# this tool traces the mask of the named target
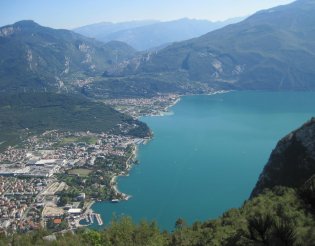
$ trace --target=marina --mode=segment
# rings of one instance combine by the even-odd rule
[[[96,219],[96,221],[98,226],[102,226],[103,224],[103,220],[100,214],[96,213],[88,212],[90,213],[86,213],[79,217],[77,221],[80,223],[77,223],[78,227],[82,226],[86,226],[93,225]]]

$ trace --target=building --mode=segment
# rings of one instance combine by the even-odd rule
[[[80,215],[82,213],[82,209],[76,208],[72,208],[68,210],[68,213],[71,215]]]

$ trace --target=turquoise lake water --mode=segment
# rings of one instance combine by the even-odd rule
[[[93,209],[101,214],[105,223],[109,222],[113,214],[120,215],[130,215],[136,223],[142,219],[156,220],[162,229],[173,230],[176,219],[182,217],[189,223],[199,220],[203,221],[212,218],[216,218],[229,208],[240,207],[249,196],[261,172],[278,140],[296,128],[315,115],[315,93],[301,92],[230,92],[230,93],[207,96],[184,96],[179,103],[171,109],[172,115],[161,117],[145,117],[141,119],[154,131],[154,137],[148,144],[140,146],[138,154],[140,165],[134,166],[128,177],[119,177],[118,182],[118,189],[133,196],[131,200],[114,204],[107,202],[100,202],[93,205]]]

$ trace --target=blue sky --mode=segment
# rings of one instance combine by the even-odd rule
[[[234,17],[245,16],[252,14],[256,11],[287,3],[293,2],[293,0],[0,0],[0,7],[1,11],[0,20],[0,26],[11,24],[20,20],[30,19],[35,21],[42,25],[57,28],[72,28],[80,26],[104,21],[119,22],[124,21],[149,19],[153,20],[172,20],[187,17],[189,18],[215,20],[222,20]]]

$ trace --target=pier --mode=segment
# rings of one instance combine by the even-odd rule
[[[94,223],[93,214],[91,213],[88,214],[89,218],[90,224],[93,224]]]
[[[94,213],[96,214],[94,214],[99,226],[103,225],[103,222],[101,217],[100,214]]]

